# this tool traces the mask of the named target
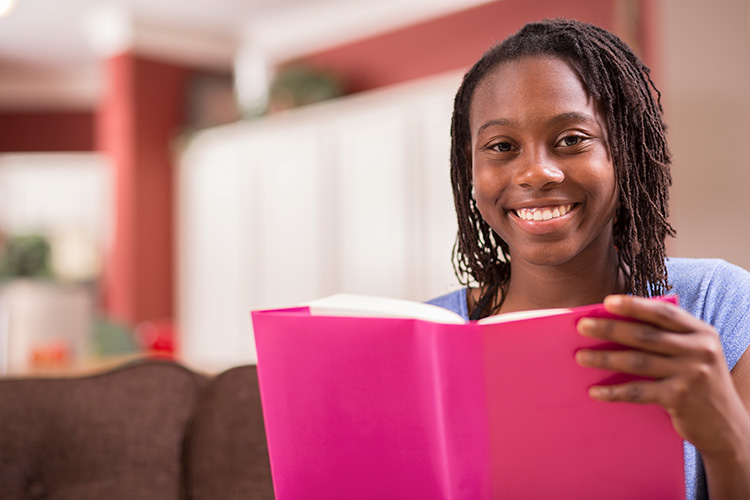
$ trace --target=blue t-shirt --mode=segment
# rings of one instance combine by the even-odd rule
[[[731,370],[750,344],[750,272],[719,259],[694,259],[672,258],[666,260],[669,282],[672,286],[670,293],[678,295],[681,307],[696,317],[713,326],[719,334],[727,364]],[[705,475],[700,457],[691,443],[685,442],[685,471],[687,499],[708,499]],[[466,289],[461,289],[431,300],[430,303],[453,311],[468,319]]]

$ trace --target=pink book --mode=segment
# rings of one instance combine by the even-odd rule
[[[587,387],[605,381],[626,381],[634,377],[578,366],[574,359],[575,350],[602,344],[580,336],[574,326],[583,316],[611,316],[599,305],[497,316],[480,322],[466,322],[452,312],[425,304],[350,296],[336,296],[298,308],[252,312],[258,359],[258,374],[276,499],[533,499],[574,498],[581,500],[651,498],[684,500],[683,444],[665,412],[659,406],[596,402],[587,396]]]

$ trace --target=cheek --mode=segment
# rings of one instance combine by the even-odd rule
[[[608,193],[608,197],[614,201],[615,206],[619,205],[619,187],[616,175],[613,167],[608,170],[608,175],[605,182],[603,186],[603,190]]]
[[[484,220],[494,228],[496,228],[498,220],[504,216],[499,204],[503,192],[507,182],[499,172],[495,169],[479,166],[474,170],[473,177],[473,183],[474,197],[476,201],[477,207]]]
[[[613,218],[615,215],[619,206],[620,191],[614,171],[614,168],[609,168],[601,171],[595,186],[592,186],[592,190],[596,190],[599,199],[598,204],[603,212],[607,214],[608,217]]]
[[[478,197],[489,198],[494,198],[499,195],[506,185],[508,181],[503,174],[503,169],[497,168],[477,162],[473,170],[473,186],[478,202]]]
[[[495,187],[495,180],[493,176],[488,173],[487,169],[479,166],[473,170],[473,189],[474,197],[480,207],[489,202],[494,197]]]
[[[598,193],[598,197],[604,200],[615,200],[615,204],[619,196],[619,189],[615,167],[606,151],[599,151],[599,154],[588,163],[588,168],[584,168],[581,172],[587,172],[579,180],[589,185],[589,190]]]

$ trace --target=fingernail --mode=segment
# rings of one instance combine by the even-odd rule
[[[575,353],[575,358],[578,364],[586,365],[589,364],[592,360],[593,357],[590,351],[584,350],[580,350]]]
[[[585,335],[592,331],[596,324],[596,321],[590,318],[583,318],[578,321],[577,325],[577,329],[580,334]]]
[[[608,392],[607,388],[603,387],[594,386],[594,387],[589,388],[589,396],[595,399],[606,399]]]
[[[615,295],[611,295],[613,296],[607,296],[604,301],[606,305],[613,306],[617,307],[618,306],[622,304],[623,300],[621,296]]]

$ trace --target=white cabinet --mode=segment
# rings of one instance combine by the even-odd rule
[[[244,122],[205,131],[194,137],[182,155],[179,167],[178,310],[182,357],[195,366],[215,369],[256,360],[249,311],[253,309],[291,305],[338,292],[346,292],[424,300],[458,287],[450,260],[456,227],[449,177],[450,122],[453,97],[462,76],[457,72],[430,79],[283,113],[252,122]]]

